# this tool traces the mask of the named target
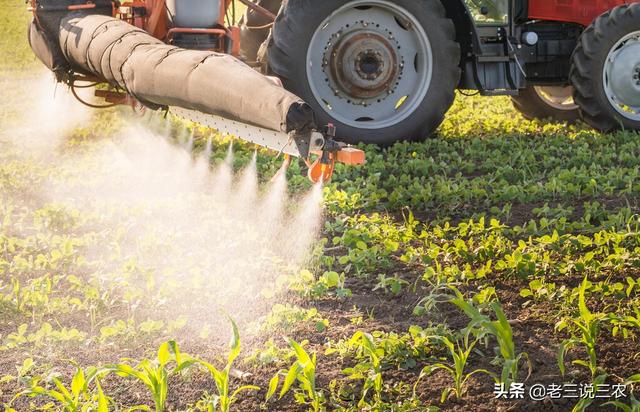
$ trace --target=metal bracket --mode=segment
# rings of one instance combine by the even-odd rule
[[[217,115],[206,114],[195,110],[190,110],[173,106],[169,109],[171,113],[190,121],[215,129],[224,134],[236,136],[246,141],[292,156],[306,158],[311,148],[310,142],[303,137],[291,136],[286,133],[263,128],[233,120],[227,119]]]
[[[178,107],[169,107],[170,112],[185,119],[217,130],[222,133],[235,136],[244,140],[276,151],[280,154],[302,158],[309,166],[309,177],[313,182],[327,181],[332,177],[335,162],[353,165],[364,164],[365,156],[363,151],[335,141],[335,127],[330,124],[322,132],[314,131],[303,134],[278,132],[218,116]],[[311,155],[319,156],[315,161],[311,162]]]

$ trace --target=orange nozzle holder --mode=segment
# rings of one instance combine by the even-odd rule
[[[336,129],[334,125],[330,123],[326,126],[326,130],[323,134],[325,137],[324,145],[321,150],[313,152],[319,156],[309,167],[308,174],[309,179],[315,183],[329,181],[332,177],[336,162],[348,165],[360,165],[365,163],[365,155],[364,151],[346,145],[335,141]]]
[[[323,183],[328,182],[331,178],[333,174],[335,163],[335,156],[333,153],[329,153],[329,161],[324,163],[320,157],[312,163],[308,170],[308,177],[313,183],[317,183],[321,182]]]

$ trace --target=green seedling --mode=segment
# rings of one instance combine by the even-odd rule
[[[329,325],[329,320],[322,317],[316,308],[305,309],[295,305],[289,305],[275,304],[272,308],[266,320],[262,326],[266,331],[287,331],[298,325],[305,323],[313,324],[318,332],[323,332]]]
[[[577,403],[572,410],[572,412],[585,412],[588,407],[592,405],[595,399],[592,397],[582,397]],[[606,373],[598,376],[593,379],[593,383],[594,391],[597,392],[598,388],[603,385],[607,377]]]
[[[577,328],[579,334],[563,341],[559,347],[557,355],[558,366],[563,377],[565,373],[565,365],[564,358],[569,349],[576,346],[582,346],[585,350],[587,354],[587,359],[582,359],[574,360],[572,363],[576,365],[584,366],[590,371],[592,378],[596,377],[598,371],[597,356],[597,339],[601,324],[605,319],[607,315],[601,313],[593,314],[586,305],[586,301],[585,296],[588,283],[587,277],[585,277],[580,287],[578,299],[579,318],[575,319],[570,319],[568,324],[565,320],[561,322],[555,327],[558,331],[562,330],[569,324]]]
[[[524,359],[527,363],[530,376],[532,367],[530,361],[526,352],[517,353],[513,337],[513,332],[508,320],[499,302],[494,300],[490,305],[496,316],[497,320],[493,321],[489,318],[481,313],[470,301],[465,300],[462,294],[459,290],[452,288],[457,296],[450,301],[464,312],[471,320],[469,328],[477,328],[480,335],[490,335],[494,337],[498,345],[499,355],[499,359],[502,364],[502,371],[499,378],[499,383],[504,383],[507,388],[514,382],[518,380],[520,362],[521,364]]]
[[[232,368],[234,362],[240,354],[241,348],[240,335],[236,324],[230,317],[229,320],[232,325],[232,338],[230,344],[230,351],[227,358],[227,363],[223,369],[218,369],[212,364],[202,360],[197,360],[197,362],[208,370],[215,383],[217,393],[207,404],[207,411],[210,412],[218,411],[223,412],[228,412],[233,404],[237,401],[237,396],[244,391],[255,390],[260,390],[259,386],[245,385],[239,387],[230,393],[230,376]]]
[[[640,401],[635,397],[634,393],[630,393],[628,400],[628,405],[622,402],[617,400],[608,402],[603,405],[604,406],[608,405],[613,406],[617,409],[621,410],[624,412],[640,412]],[[628,386],[633,384],[640,383],[640,373],[632,376],[627,379],[624,384]]]
[[[378,277],[378,282],[372,291],[382,290],[386,293],[390,292],[394,295],[398,295],[402,292],[403,287],[409,285],[409,282],[399,278],[397,274],[392,277],[389,277],[384,274],[380,274]]]
[[[112,367],[118,375],[135,379],[143,383],[147,388],[151,394],[154,402],[155,412],[164,412],[168,391],[168,383],[169,377],[187,369],[197,361],[188,355],[181,353],[177,344],[175,341],[169,341],[162,344],[158,351],[157,358],[154,360],[145,359],[139,362],[137,366],[133,367],[127,363],[113,365]],[[137,410],[153,411],[150,407],[139,406]],[[171,369],[169,366],[170,363],[174,365]]]
[[[455,343],[445,336],[434,336],[431,338],[441,341],[447,349],[452,359],[453,363],[449,365],[442,363],[438,363],[425,366],[422,370],[414,386],[413,391],[415,396],[417,386],[421,380],[438,370],[445,370],[452,378],[454,383],[453,387],[445,388],[442,392],[440,402],[445,402],[452,393],[459,400],[466,392],[466,385],[469,379],[474,375],[480,373],[486,374],[495,378],[493,373],[484,369],[477,369],[470,372],[466,373],[468,359],[480,338],[471,339],[472,329],[466,329],[461,338],[456,339]]]
[[[286,340],[295,352],[296,356],[296,360],[291,366],[288,371],[282,370],[277,373],[271,378],[266,398],[267,403],[275,394],[280,381],[280,376],[283,375],[284,379],[279,395],[279,400],[288,392],[297,380],[301,391],[295,393],[295,398],[298,403],[309,406],[315,412],[322,410],[325,402],[325,398],[323,392],[316,387],[316,367],[317,361],[316,354],[309,355],[300,344],[290,338]]]
[[[629,397],[628,404],[626,404],[620,401],[611,401],[604,404],[603,406],[614,406],[615,408],[624,412],[640,412],[640,401],[632,393]]]
[[[43,397],[49,398],[59,405],[60,409],[65,412],[85,412],[89,411],[102,412],[108,412],[108,407],[110,400],[104,393],[98,380],[111,371],[111,368],[100,368],[90,367],[86,371],[77,366],[76,371],[72,379],[70,387],[66,387],[57,377],[51,378],[55,388],[49,388],[42,385],[39,378],[34,378],[31,383],[31,387],[23,391],[16,396]],[[95,383],[95,390],[90,389],[91,383]]]
[[[432,280],[428,276],[424,279],[428,286],[428,292],[416,305],[412,313],[417,316],[423,316],[438,310],[438,305],[449,301],[451,297],[449,285],[445,280],[439,279]]]
[[[640,307],[634,307],[633,309],[634,313],[623,316],[610,316],[610,320],[613,327],[612,332],[612,336],[616,337],[620,334],[624,340],[640,332]]]
[[[358,405],[362,409],[366,404],[366,398],[370,390],[374,391],[373,399],[375,404],[381,403],[382,399],[383,382],[381,357],[384,355],[384,351],[376,346],[372,335],[358,330],[349,341],[348,345],[352,347],[358,347],[357,351],[361,351],[366,358],[366,360],[357,364],[352,368],[346,368],[343,372],[348,375],[350,379],[364,380],[364,384],[361,398]]]

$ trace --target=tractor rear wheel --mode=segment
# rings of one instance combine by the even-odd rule
[[[332,123],[336,126],[338,139],[351,143],[361,142],[388,145],[400,140],[421,140],[429,136],[440,124],[453,101],[460,74],[460,47],[455,41],[455,30],[452,21],[447,18],[440,0],[285,0],[274,26],[268,49],[268,60],[270,69],[281,78],[285,87],[302,98],[313,107],[319,125]]]
[[[606,132],[618,130],[640,130],[640,3],[636,3],[617,7],[601,15],[583,32],[573,56],[570,78],[575,89],[574,98],[580,108],[583,119],[594,128]]]
[[[569,86],[530,86],[525,89],[520,91],[520,95],[512,97],[512,102],[515,108],[528,120],[541,119],[551,119],[556,121],[572,123],[580,119],[579,107],[573,102],[573,88]]]

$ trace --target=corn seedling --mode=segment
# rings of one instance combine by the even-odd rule
[[[453,387],[445,388],[442,392],[440,400],[443,404],[452,393],[459,400],[466,392],[466,385],[468,380],[474,375],[480,373],[486,374],[495,378],[493,373],[484,369],[477,369],[465,374],[466,367],[469,357],[480,338],[476,337],[472,340],[470,337],[473,331],[469,328],[465,328],[462,337],[457,339],[455,343],[445,336],[435,336],[431,338],[442,341],[452,358],[453,364],[449,365],[442,363],[438,363],[426,366],[422,370],[413,388],[414,398],[417,386],[421,380],[438,370],[445,370],[452,378],[454,383]]]
[[[624,412],[640,412],[640,401],[635,397],[634,393],[630,393],[628,400],[628,405],[618,400],[605,403],[604,406],[609,405],[615,407],[615,408]],[[640,382],[640,373],[632,376],[627,379],[624,384],[627,386],[635,384]]]
[[[632,393],[629,397],[629,401],[628,404],[618,401],[611,401],[604,404],[603,406],[614,406],[615,408],[624,412],[640,412],[640,402]]]
[[[197,362],[208,370],[214,380],[217,392],[207,404],[207,411],[212,412],[217,411],[228,412],[240,393],[244,391],[253,390],[260,390],[260,387],[248,385],[241,386],[230,393],[230,376],[233,363],[239,355],[241,350],[239,332],[236,324],[233,320],[229,318],[232,325],[233,334],[230,344],[230,351],[227,358],[227,362],[224,369],[220,370],[210,363],[199,359]]]
[[[605,314],[593,314],[586,305],[585,295],[588,282],[586,276],[580,286],[578,299],[579,297],[579,319],[570,319],[570,323],[577,328],[579,332],[579,336],[564,340],[559,347],[557,356],[558,366],[563,377],[565,373],[565,364],[564,359],[567,352],[571,347],[582,345],[586,351],[588,358],[585,360],[581,359],[575,360],[571,363],[589,368],[592,378],[596,377],[598,370],[596,345],[601,322],[605,319]],[[567,325],[567,321],[562,321],[556,327],[557,330],[563,330]]]
[[[57,377],[51,378],[55,388],[49,388],[40,384],[40,379],[34,378],[31,383],[31,387],[18,394],[14,400],[20,396],[39,397],[45,397],[49,398],[59,405],[60,409],[65,412],[85,412],[89,411],[102,412],[108,412],[109,399],[104,393],[99,383],[99,379],[110,372],[111,368],[103,368],[99,369],[94,367],[89,368],[85,371],[78,366],[72,379],[70,387],[66,387]],[[90,385],[95,381],[95,391],[90,390]]]
[[[279,400],[289,391],[294,383],[298,381],[301,391],[294,394],[295,398],[298,403],[307,405],[315,412],[322,410],[325,399],[323,392],[316,388],[316,366],[317,360],[315,352],[310,356],[301,345],[291,339],[286,340],[295,352],[296,356],[296,360],[289,369],[288,371],[282,370],[275,374],[270,381],[266,399],[267,403],[276,392],[280,379],[280,375],[284,375],[284,380],[279,395]]]
[[[127,364],[117,364],[112,367],[118,375],[135,379],[143,383],[151,393],[154,402],[155,412],[164,412],[168,391],[168,380],[171,375],[174,375],[192,366],[197,361],[188,355],[181,353],[177,344],[174,340],[162,344],[159,349],[156,360],[143,359],[135,368]],[[151,411],[149,407],[139,407],[136,409]],[[169,368],[170,363],[174,364],[173,368]]]
[[[352,337],[349,341],[349,346],[354,346],[365,355],[367,361],[359,363],[352,368],[346,368],[343,372],[348,375],[350,379],[359,379],[364,380],[364,384],[361,398],[358,404],[361,408],[366,406],[366,398],[370,390],[374,390],[374,404],[378,404],[382,401],[381,397],[382,393],[383,385],[381,358],[384,354],[383,350],[377,348],[372,335],[371,334],[358,331]]]
[[[613,401],[605,403],[605,405],[610,405],[625,412],[640,412],[640,402],[635,396],[632,391],[628,398],[629,403],[627,404],[623,403],[619,401]],[[623,383],[628,387],[633,385],[640,382],[640,372],[626,379],[627,380]]]
[[[532,367],[526,352],[517,353],[514,342],[512,329],[499,302],[495,301],[491,303],[491,307],[496,316],[497,320],[493,321],[489,318],[481,313],[470,301],[465,300],[463,296],[459,290],[452,288],[456,294],[456,297],[451,299],[452,303],[465,312],[465,313],[471,320],[468,329],[478,328],[480,335],[493,335],[497,341],[502,369],[499,379],[499,383],[504,383],[508,389],[513,382],[518,381],[519,366],[522,361],[526,360],[530,376]]]
[[[587,396],[581,398],[571,411],[574,412],[582,412],[586,411],[588,407],[592,405],[594,401],[594,397]],[[606,373],[598,376],[593,379],[593,383],[594,393],[597,393],[599,387],[603,385],[607,377]]]

